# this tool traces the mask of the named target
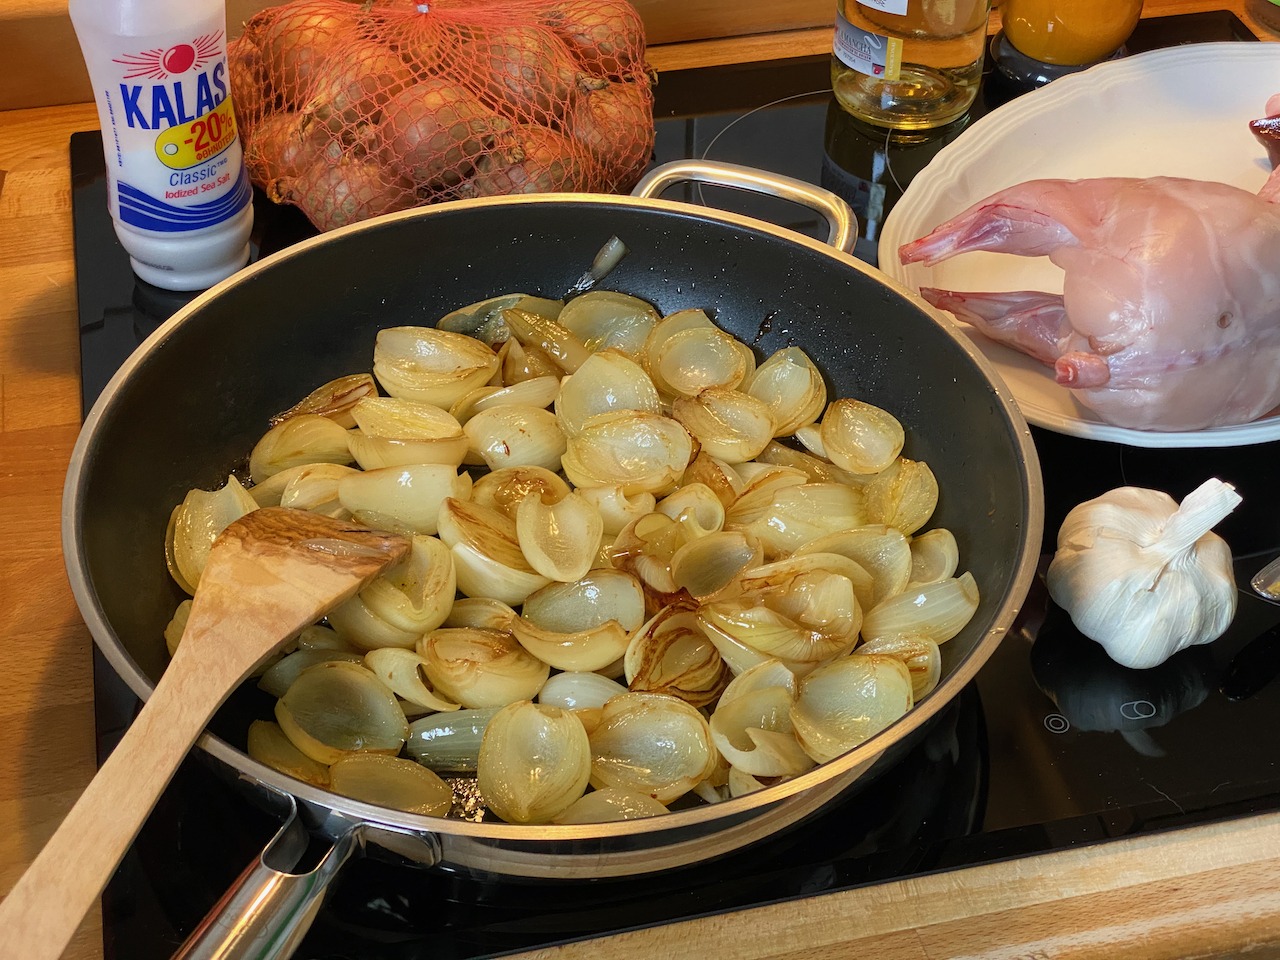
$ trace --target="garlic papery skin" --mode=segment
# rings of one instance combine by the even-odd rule
[[[1242,501],[1231,485],[1212,478],[1187,495],[1180,506],[1164,492],[1134,487],[1117,488],[1070,510],[1058,534],[1057,550],[1045,577],[1051,598],[1068,613],[1079,631],[1099,643],[1115,661],[1130,668],[1143,669],[1156,666],[1187,646],[1208,643],[1222,635],[1234,617],[1237,599],[1230,548],[1212,529]]]

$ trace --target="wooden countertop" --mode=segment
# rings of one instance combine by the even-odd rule
[[[1010,960],[1280,956],[1280,815],[1272,814],[902,881],[647,930],[532,954],[557,959],[696,954],[724,959],[873,955],[887,960],[965,956]],[[76,609],[64,575],[59,528],[62,483],[80,421],[77,324],[68,167],[69,133],[97,126],[92,104],[0,112],[0,479],[0,506],[12,533],[0,541],[0,655],[6,693],[0,700],[0,891],[8,891],[95,771],[91,641]],[[694,65],[806,54],[829,50],[829,29],[652,47],[650,60],[659,71]],[[70,960],[95,960],[102,956],[100,919],[91,916],[65,955]],[[1145,16],[1221,8],[1223,3],[1194,0],[1147,0]],[[1266,39],[1276,39],[1248,19],[1239,0],[1226,3]]]

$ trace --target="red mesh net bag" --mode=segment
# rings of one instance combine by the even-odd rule
[[[626,0],[437,0],[425,4],[404,0],[295,0],[257,13],[229,48],[232,94],[251,178],[273,201],[298,205],[318,229],[326,230],[377,215],[442,200],[519,193],[567,191],[622,192],[630,189],[648,162],[653,147],[652,74],[645,62],[644,25]]]

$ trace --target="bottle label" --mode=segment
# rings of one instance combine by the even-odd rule
[[[902,39],[887,37],[867,31],[851,23],[843,14],[843,10],[837,10],[833,52],[840,61],[857,72],[883,80],[892,81],[899,79],[902,59]]]
[[[908,11],[908,0],[856,0],[859,4],[887,13],[897,15],[906,15]]]
[[[114,159],[115,201],[119,221],[140,229],[172,234],[210,228],[239,215],[252,200],[252,188],[246,173],[229,91],[224,31],[219,30],[198,36],[176,35],[141,49],[117,50],[97,58],[94,80],[100,85],[98,97],[108,161]]]

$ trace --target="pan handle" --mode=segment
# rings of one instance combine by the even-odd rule
[[[347,860],[363,846],[362,830],[357,824],[337,835],[331,848],[314,868],[304,873],[291,873],[308,847],[310,834],[300,818],[294,798],[288,797],[289,817],[261,854],[250,864],[178,950],[173,960],[283,960],[291,956],[305,935],[321,905],[329,885]]]
[[[797,179],[749,167],[708,160],[687,159],[675,161],[656,167],[643,176],[632,191],[633,196],[645,199],[655,197],[672,184],[687,181],[723,186],[785,199],[805,206],[821,214],[829,226],[828,244],[845,253],[852,252],[858,236],[857,218],[849,205],[835,193]]]

